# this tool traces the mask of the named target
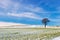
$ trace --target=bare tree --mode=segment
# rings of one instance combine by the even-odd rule
[[[49,24],[47,23],[51,21],[47,19],[49,18],[45,18],[41,20],[43,21],[42,22],[45,26],[46,29],[46,25]]]

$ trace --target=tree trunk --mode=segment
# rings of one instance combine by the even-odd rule
[[[46,25],[45,23],[45,27],[46,29]]]
[[[45,29],[46,27],[46,22],[45,24]]]

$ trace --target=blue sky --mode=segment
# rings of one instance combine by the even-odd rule
[[[44,18],[48,18],[50,21],[48,25],[60,25],[60,0],[0,0],[0,22],[11,22],[18,23],[27,24],[38,25],[42,25],[41,20]]]

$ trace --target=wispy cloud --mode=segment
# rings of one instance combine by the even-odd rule
[[[14,2],[10,0],[6,1],[8,0],[0,0],[1,4],[0,2],[1,5],[0,6],[1,7],[5,9],[6,12],[7,10],[7,13],[3,13],[2,15],[8,16],[6,15],[10,16],[19,17],[23,17],[35,19],[39,19],[40,20],[41,19],[40,16],[36,15],[35,12],[43,12],[44,11],[43,8],[36,7],[33,5],[27,5],[15,2]],[[16,10],[20,10],[24,11],[21,13],[22,12],[17,13],[18,11]],[[26,11],[27,10],[28,12],[23,12]],[[2,5],[3,5],[3,6],[2,7]],[[1,15],[1,14],[0,14],[0,15]]]
[[[23,17],[27,18],[38,19],[39,20],[43,18],[40,18],[40,16],[33,14],[35,13],[29,12],[24,12],[19,14],[15,13],[9,13],[6,15],[11,16],[20,17],[24,18]]]
[[[12,3],[11,0],[0,0],[0,7],[5,8],[6,8]]]
[[[57,7],[55,8],[57,11],[53,11],[54,8],[53,8],[56,5],[50,4],[50,1],[47,1],[47,0],[46,1],[41,0],[38,4],[35,5],[35,4],[27,4],[23,2],[23,3],[22,2],[23,0],[20,0],[21,2],[19,2],[15,0],[15,1],[12,1],[12,0],[0,0],[0,8],[2,8],[2,9],[0,9],[1,10],[3,11],[4,10],[4,12],[0,12],[0,16],[8,16],[13,18],[13,15],[14,17],[18,17],[18,18],[30,18],[30,19],[33,19],[36,20],[37,19],[37,20],[41,20],[41,19],[46,17],[55,22],[59,22],[60,19],[60,16],[56,16],[56,18],[52,19],[53,16],[50,16],[54,14],[54,17],[56,15],[55,13],[59,14],[60,15],[60,7]],[[37,6],[41,4],[44,4],[44,8],[42,7],[42,5],[41,6]],[[52,11],[49,11],[49,10],[52,10]],[[26,0],[27,2],[29,2]],[[48,6],[48,8],[46,6]],[[52,7],[52,9],[50,9]],[[46,8],[45,7],[46,7]],[[45,9],[44,9],[45,8]],[[51,19],[50,18],[51,18]]]
[[[5,11],[10,9],[11,12],[16,12],[18,10],[24,10],[22,11],[27,10],[32,12],[43,13],[49,13],[46,11],[41,7],[36,6],[31,4],[30,6],[30,4],[28,5],[17,2],[13,2],[12,0],[0,0],[0,7],[5,9]]]

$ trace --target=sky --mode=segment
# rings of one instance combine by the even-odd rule
[[[54,26],[55,24],[55,26],[59,25],[60,27],[60,0],[0,0],[0,22],[8,22],[12,23],[10,22],[17,23],[25,24],[36,25],[43,25],[41,21],[43,20],[41,19],[47,18],[51,21],[47,24],[50,25]]]

